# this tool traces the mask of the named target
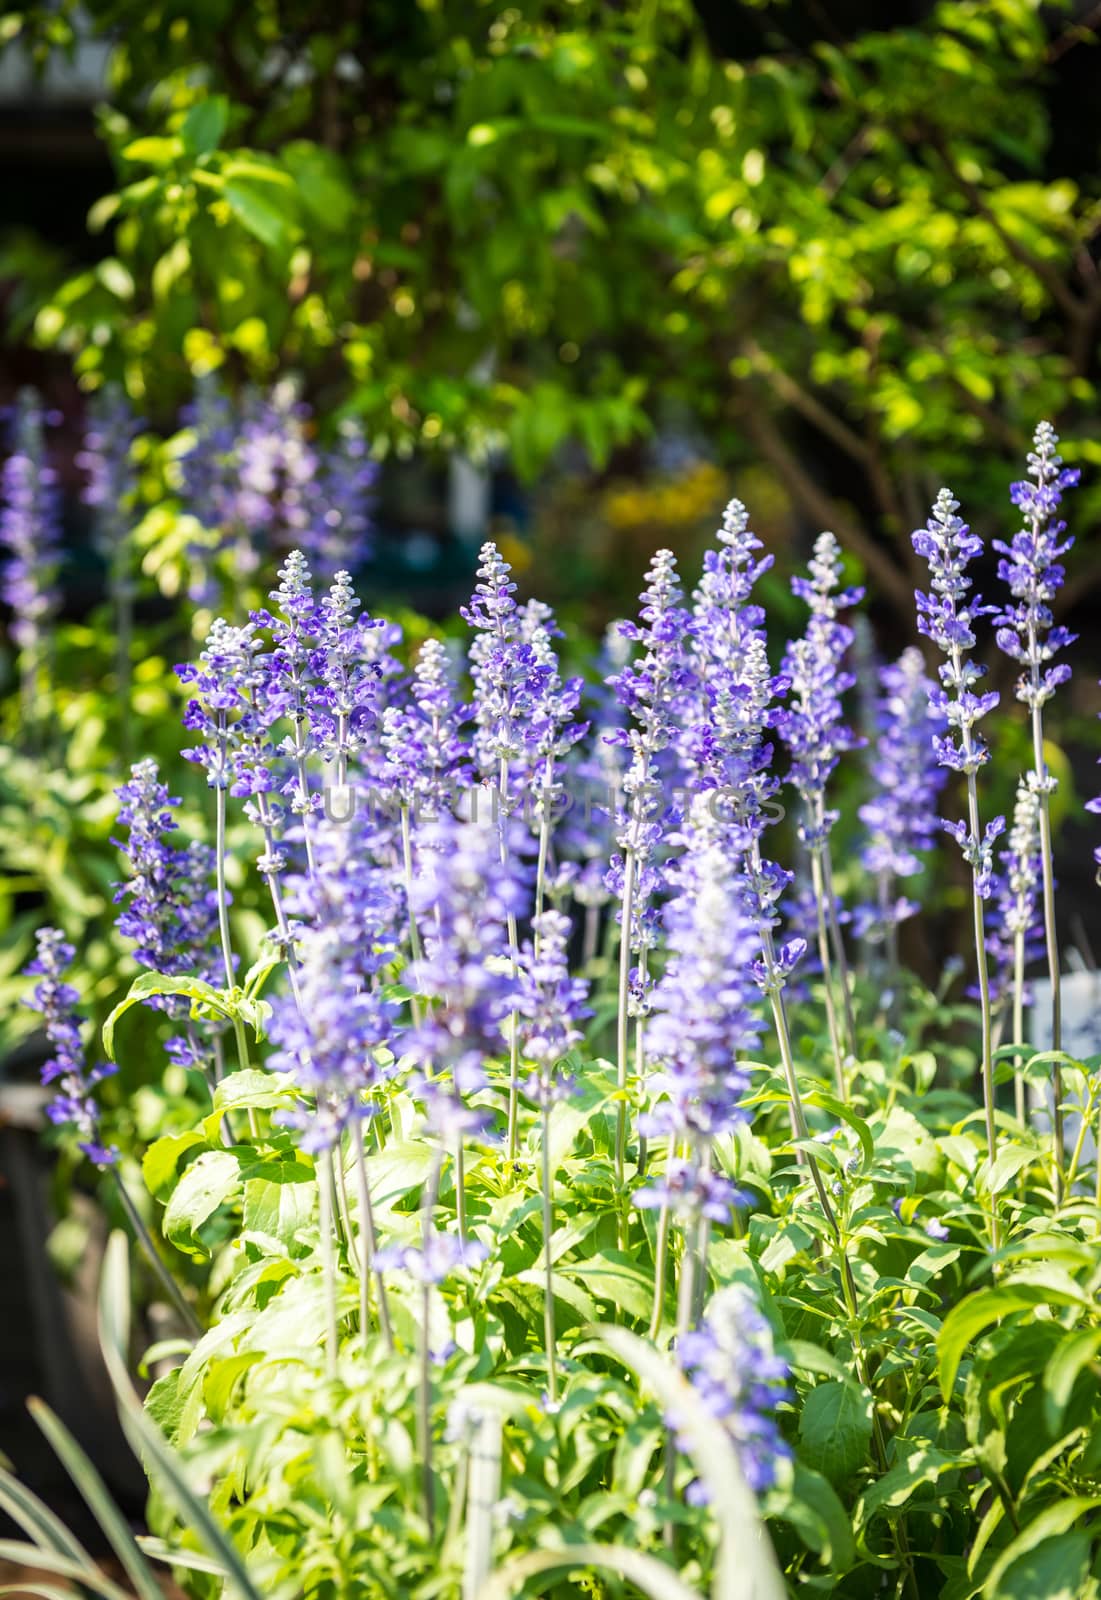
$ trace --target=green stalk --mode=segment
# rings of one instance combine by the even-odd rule
[[[1020,929],[1015,934],[1014,943],[1013,1020],[1013,1043],[1023,1046],[1024,978],[1025,954],[1025,929]],[[1025,1086],[1022,1070],[1022,1055],[1014,1058],[1015,1075],[1014,1086],[1015,1113],[1019,1123],[1024,1124],[1026,1116]]]
[[[326,1375],[332,1381],[337,1375],[338,1333],[334,1219],[333,1210],[333,1167],[331,1150],[324,1150],[317,1157],[317,1179],[319,1199],[319,1217],[322,1269],[325,1297],[326,1333]]]
[[[553,1203],[550,1146],[550,1105],[549,1082],[544,1087],[542,1115],[542,1193],[544,1243],[544,1331],[548,1378],[548,1399],[552,1408],[557,1405],[558,1389],[555,1314],[551,1244],[553,1232]]]
[[[660,1330],[664,1306],[667,1270],[668,1247],[671,1217],[670,1204],[667,1197],[660,1207],[655,1254],[655,1278],[653,1307],[648,1335],[652,1342],[656,1339]],[[667,1174],[675,1159],[676,1136],[670,1133],[666,1163]]]
[[[835,1083],[840,1099],[847,1102],[847,1091],[844,1067],[844,1058],[833,988],[833,979],[825,898],[826,894],[820,845],[810,849],[811,873],[816,912],[818,954],[823,971],[823,981],[827,1021],[834,1061]]]
[[[617,1027],[617,1092],[618,1096],[615,1150],[615,1168],[618,1187],[622,1190],[625,1182],[627,1135],[627,1099],[629,1056],[629,1030],[628,1003],[631,957],[631,933],[634,907],[635,859],[633,851],[627,848],[624,853],[624,880],[620,937]]]
[[[1042,708],[1034,698],[1031,715],[1034,765],[1039,791],[1040,829],[1045,941],[1052,996],[1052,1050],[1061,1051],[1061,967],[1056,922],[1049,779],[1043,744]],[[1051,1068],[1053,1099],[1052,1128],[1056,1199],[1062,1200],[1065,1140],[1062,1104],[1063,1092],[1061,1065],[1053,1061]],[[1034,694],[1040,686],[1034,625],[1029,626],[1029,652],[1033,659],[1031,670]]]
[[[516,1161],[518,1149],[519,1101],[519,1044],[516,1012],[511,1012],[509,1020],[510,1056],[507,1131],[508,1158],[511,1163]],[[502,758],[499,765],[498,798],[499,854],[502,868],[507,868],[507,849],[504,824],[507,817],[509,766],[507,758]],[[519,940],[515,914],[510,910],[507,914],[507,926],[512,980],[516,981],[519,971]]]
[[[135,1236],[156,1276],[171,1303],[183,1320],[189,1331],[196,1339],[201,1338],[206,1331],[161,1258],[147,1227],[126,1187],[117,1164],[111,1170],[122,1205]]]
[[[429,1329],[431,1306],[431,1285],[425,1270],[422,1291],[422,1323],[420,1345],[420,1368],[418,1402],[418,1429],[422,1463],[422,1482],[424,1510],[430,1541],[435,1536],[435,1498],[432,1459],[432,1432],[431,1413],[432,1389]],[[427,1258],[442,1168],[442,1151],[436,1150],[425,1193],[422,1244],[427,1268]]]
[[[361,1331],[366,1356],[370,1313],[369,1280],[377,1247],[377,1240],[366,1159],[363,1131],[360,1127],[354,1134],[358,1186],[361,1256]],[[387,1292],[382,1274],[374,1271],[378,1299],[380,1327],[388,1349],[392,1351],[394,1344]]]
[[[409,805],[403,802],[400,808],[400,822],[403,871],[407,905],[411,955],[415,964],[422,960],[422,947],[413,907],[413,867],[410,816]],[[411,1016],[414,1026],[420,1026],[420,1008],[417,996],[410,995]]]
[[[842,999],[847,1051],[850,1056],[855,1058],[857,1052],[855,1019],[852,1000],[850,971],[836,905],[830,846],[828,840],[822,845],[822,868],[828,920]]]

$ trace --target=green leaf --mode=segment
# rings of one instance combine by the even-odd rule
[[[137,1546],[128,1525],[109,1493],[100,1475],[81,1447],[51,1410],[39,1400],[33,1398],[28,1401],[28,1407],[36,1423],[62,1462],[79,1492],[95,1518],[141,1600],[164,1600],[163,1591]]]
[[[197,1231],[222,1204],[238,1195],[241,1189],[241,1164],[237,1155],[229,1151],[206,1151],[186,1170],[170,1199],[163,1220],[163,1233],[176,1247],[185,1253],[200,1256],[210,1254],[198,1237]]]
[[[854,1515],[854,1524],[860,1535],[860,1545],[876,1515],[885,1510],[894,1509],[904,1505],[922,1485],[934,1485],[944,1472],[971,1464],[959,1455],[950,1455],[929,1446],[921,1446],[871,1484],[859,1498]]]
[[[212,1103],[216,1111],[230,1111],[240,1109],[269,1109],[285,1105],[294,1098],[293,1084],[289,1075],[277,1074],[258,1068],[247,1068],[229,1074],[219,1082],[214,1092]]]
[[[124,159],[160,167],[169,165],[180,158],[184,153],[184,143],[179,137],[147,136],[133,141],[124,147],[121,153]]]
[[[291,230],[290,220],[282,208],[272,202],[268,195],[259,193],[255,187],[240,180],[226,181],[224,193],[231,210],[248,232],[271,249],[284,249],[289,242]]]
[[[1067,1588],[1068,1577],[1079,1554],[1064,1538],[1084,1540],[1088,1557],[1092,1539],[1081,1528],[1082,1519],[1101,1504],[1101,1496],[1066,1497],[1051,1505],[1024,1528],[1000,1554],[991,1569],[983,1592],[985,1600],[1039,1600],[1081,1600],[1082,1578],[1074,1588]],[[1033,1584],[1031,1588],[1023,1587],[1026,1577]]]
[[[648,1275],[626,1256],[618,1252],[603,1252],[563,1266],[560,1270],[566,1275],[580,1278],[584,1289],[593,1296],[610,1301],[619,1309],[638,1319],[648,1319],[651,1313],[653,1289]]]
[[[193,1130],[180,1133],[164,1135],[153,1143],[146,1152],[142,1160],[142,1174],[148,1191],[157,1198],[163,1198],[165,1193],[175,1184],[180,1156],[188,1150],[206,1142],[203,1135]]]
[[[629,1547],[592,1544],[577,1544],[557,1550],[538,1550],[514,1557],[499,1568],[485,1584],[475,1591],[474,1600],[513,1600],[522,1591],[531,1594],[540,1591],[525,1588],[529,1579],[572,1570],[580,1571],[603,1570],[619,1574],[653,1600],[702,1600],[700,1593],[683,1582],[672,1568],[655,1557]],[[743,1590],[744,1600],[751,1600],[750,1590]]]
[[[109,1059],[114,1061],[114,1034],[117,1021],[133,1006],[144,1002],[153,997],[164,995],[178,995],[190,998],[195,1006],[211,1008],[216,1014],[228,1017],[232,1015],[231,1007],[225,995],[203,980],[185,977],[173,978],[157,973],[145,973],[134,980],[126,996],[112,1011],[104,1024],[102,1032],[103,1047]]]
[[[805,1103],[825,1110],[849,1127],[856,1133],[862,1148],[863,1164],[866,1169],[873,1164],[875,1157],[874,1143],[871,1132],[866,1122],[852,1111],[849,1106],[834,1096],[822,1090],[813,1090],[804,1095]]]
[[[59,1518],[30,1490],[5,1470],[0,1467],[0,1508],[28,1534],[39,1547],[83,1564],[94,1573],[97,1569],[91,1556]]]
[[[261,1235],[275,1240],[288,1251],[295,1242],[298,1232],[311,1220],[317,1201],[317,1185],[314,1170],[304,1163],[291,1162],[281,1165],[267,1164],[261,1176],[247,1177],[244,1185],[243,1228],[246,1233]]]
[[[1046,1364],[1043,1377],[1045,1418],[1052,1433],[1057,1433],[1079,1374],[1101,1352],[1101,1328],[1084,1328],[1067,1334]]]
[[[207,1504],[192,1491],[173,1453],[154,1424],[146,1416],[127,1370],[125,1353],[129,1346],[129,1318],[130,1296],[127,1236],[115,1231],[108,1241],[99,1295],[99,1326],[101,1347],[118,1404],[123,1429],[136,1453],[151,1465],[180,1517],[226,1572],[226,1593],[235,1594],[242,1600],[276,1600],[287,1593],[286,1588],[264,1597],[255,1589],[237,1551],[217,1525]]]
[[[831,1380],[812,1389],[806,1399],[800,1419],[801,1454],[808,1464],[822,1473],[836,1486],[842,1485],[865,1460],[872,1433],[872,1404],[870,1395],[855,1383]]]
[[[213,95],[192,106],[185,117],[181,132],[182,142],[187,153],[196,158],[207,154],[216,149],[220,143],[228,123],[228,102],[224,96]]]
[[[787,1488],[770,1492],[765,1505],[766,1512],[788,1522],[807,1546],[817,1554],[836,1579],[852,1567],[856,1552],[849,1516],[829,1481],[819,1473],[796,1461],[791,1483]]]
[[[96,1569],[89,1571],[82,1563],[51,1550],[41,1549],[35,1545],[21,1541],[0,1539],[0,1562],[9,1562],[19,1567],[27,1567],[74,1580],[82,1587],[108,1600],[133,1600],[131,1596],[118,1585],[112,1582]],[[15,1589],[15,1593],[24,1593],[22,1589]]]
[[[981,1289],[954,1307],[945,1319],[938,1339],[939,1377],[942,1394],[947,1402],[950,1397],[963,1352],[974,1337],[1005,1316],[1017,1311],[1027,1310],[1059,1300],[1062,1304],[1078,1302],[1044,1284],[1019,1283]]]

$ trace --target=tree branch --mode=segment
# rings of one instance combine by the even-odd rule
[[[916,636],[913,592],[905,575],[886,553],[847,512],[843,511],[808,473],[782,435],[774,419],[751,389],[745,387],[735,402],[738,419],[762,457],[770,463],[803,511],[820,528],[831,527],[842,541],[861,561],[880,594],[891,603],[905,621],[908,636]]]

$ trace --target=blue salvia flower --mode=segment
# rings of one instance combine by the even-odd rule
[[[425,640],[415,666],[408,702],[403,706],[387,706],[382,715],[381,745],[387,759],[382,781],[417,818],[434,817],[452,809],[457,789],[468,777],[467,748],[459,733],[467,709],[458,703],[453,673],[445,646],[435,637]]]
[[[321,796],[311,789],[308,762],[316,747],[308,710],[311,691],[315,683],[314,660],[319,615],[311,571],[301,551],[291,551],[279,573],[280,584],[270,595],[272,611],[253,613],[253,621],[271,628],[272,647],[265,663],[268,702],[280,700],[290,728],[276,747],[288,766],[282,793],[294,818],[301,819],[308,853],[312,852],[309,822],[322,808]]]
[[[1032,451],[1028,455],[1029,478],[1012,485],[1011,497],[1026,523],[1009,544],[994,540],[994,549],[999,552],[998,577],[1008,586],[1016,604],[1005,608],[995,617],[997,645],[1024,668],[1017,685],[1017,697],[1031,708],[1042,707],[1071,675],[1069,664],[1048,665],[1054,656],[1077,638],[1064,627],[1053,625],[1051,604],[1066,576],[1060,558],[1073,546],[1073,537],[1062,538],[1067,524],[1056,516],[1065,489],[1079,483],[1079,470],[1063,468],[1058,449],[1059,438],[1050,423],[1040,422],[1035,432]]]
[[[470,670],[474,688],[473,706],[475,725],[471,747],[477,769],[484,782],[500,784],[501,774],[525,756],[530,740],[530,722],[540,694],[549,674],[546,666],[538,661],[533,646],[523,638],[511,569],[492,542],[482,546],[474,593],[468,606],[460,608],[460,615],[475,632],[469,651]],[[500,795],[502,807],[508,808],[507,792]]]
[[[26,1004],[42,1015],[46,1033],[55,1054],[42,1066],[41,1081],[55,1091],[47,1110],[48,1118],[57,1126],[69,1128],[78,1135],[79,1148],[100,1169],[115,1165],[119,1151],[104,1145],[100,1135],[100,1111],[93,1092],[98,1084],[117,1070],[107,1062],[89,1068],[81,1037],[77,990],[63,979],[65,971],[74,958],[75,951],[58,929],[44,927],[36,934],[37,954],[24,970],[24,975],[40,978]]]
[[[936,805],[948,774],[938,761],[932,735],[944,735],[945,716],[933,706],[934,686],[925,673],[923,659],[917,647],[908,647],[895,663],[884,665],[879,672],[881,692],[876,708],[878,734],[871,746],[870,774],[874,792],[857,813],[868,834],[861,848],[861,862],[877,885],[877,901],[857,914],[860,931],[867,936],[880,938],[919,909],[911,899],[894,895],[894,881],[917,875],[940,827]]]
[[[310,537],[314,524],[314,496],[319,467],[318,456],[306,437],[305,424],[310,412],[297,398],[291,384],[278,383],[268,395],[246,392],[235,448],[235,486],[229,512],[235,538],[236,576],[241,578],[258,569],[263,542],[295,548],[305,547],[311,555]]]
[[[360,603],[353,590],[349,573],[339,572],[319,606],[315,645],[310,662],[314,679],[307,696],[307,707],[318,751],[326,765],[334,768],[337,788],[346,785],[349,760],[361,751],[376,729],[379,665],[368,657],[368,637],[379,626],[369,618],[357,616]]]
[[[76,457],[76,464],[83,469],[86,479],[82,499],[95,511],[94,528],[96,548],[113,575],[120,575],[120,550],[131,524],[132,500],[136,487],[136,475],[132,457],[133,445],[141,430],[141,424],[124,391],[118,385],[110,385],[91,399],[83,447]]]
[[[183,716],[184,727],[203,736],[199,744],[183,752],[184,758],[206,769],[208,787],[247,794],[254,792],[255,776],[246,768],[236,772],[230,754],[239,742],[242,719],[248,714],[253,694],[264,684],[265,670],[257,658],[264,646],[254,621],[237,628],[217,617],[212,623],[198,662],[178,665],[175,672],[182,683],[195,689]]]
[[[367,558],[370,548],[372,493],[378,474],[377,464],[370,457],[367,442],[360,427],[353,421],[346,421],[340,426],[335,444],[322,453],[319,471],[313,485],[310,522],[303,538],[303,547],[317,573],[327,582],[340,569],[356,570]]]
[[[516,997],[521,1055],[538,1068],[528,1089],[539,1104],[547,1104],[569,1092],[570,1084],[564,1077],[555,1078],[554,1069],[582,1037],[579,1023],[591,1013],[587,1007],[588,983],[570,975],[568,953],[571,930],[570,918],[556,910],[546,910],[532,920],[533,939],[521,950]]]
[[[730,1435],[748,1486],[757,1493],[765,1492],[776,1480],[778,1463],[790,1460],[793,1452],[781,1434],[774,1414],[778,1405],[790,1398],[789,1369],[775,1351],[771,1328],[749,1290],[737,1283],[721,1290],[711,1299],[701,1326],[683,1335],[676,1344],[679,1362],[707,1409]],[[685,1496],[693,1504],[706,1503],[708,1497],[702,1482],[695,1482]],[[676,1435],[680,1425],[675,1413],[666,1419]],[[687,1452],[688,1443],[677,1438],[678,1447]]]
[[[217,929],[217,900],[212,886],[213,850],[198,842],[178,848],[164,840],[179,827],[172,813],[180,803],[160,780],[156,761],[149,757],[133,765],[130,780],[115,791],[120,804],[117,821],[127,834],[111,841],[125,856],[130,876],[115,888],[114,900],[124,906],[116,921],[121,936],[135,943],[134,958],[143,966],[171,977],[191,972],[209,979],[213,965],[212,943]]]
[[[667,769],[660,757],[672,749],[679,726],[679,715],[692,675],[687,649],[691,623],[678,577],[675,555],[664,549],[655,554],[641,599],[639,623],[624,622],[619,625],[623,637],[641,647],[641,654],[608,680],[629,719],[629,726],[607,733],[608,742],[629,751],[629,763],[623,778],[624,808],[618,822],[616,841],[624,854],[613,855],[606,883],[614,894],[623,895],[626,853],[635,861],[631,927],[623,932],[633,951],[645,952],[656,944],[659,926],[656,902],[662,880],[659,857],[666,806],[663,792]]]
[[[8,552],[0,582],[0,594],[13,613],[9,631],[15,644],[28,655],[32,672],[38,668],[48,626],[60,606],[60,594],[57,582],[61,557],[60,499],[54,469],[47,463],[44,436],[44,416],[37,396],[25,389],[19,395],[11,428],[11,446],[0,477],[0,543]]]
[[[296,918],[297,994],[282,994],[274,1006],[269,1029],[277,1048],[268,1065],[291,1073],[298,1085],[315,1098],[315,1107],[291,1117],[305,1148],[317,1152],[334,1147],[345,1130],[376,1109],[368,1096],[391,1076],[401,1007],[386,996],[378,976],[396,957],[405,901],[390,872],[377,864],[372,839],[364,829],[350,825],[321,825],[316,832],[314,873],[291,882],[288,905]]]
[[[703,579],[695,594],[692,643],[699,708],[684,746],[687,761],[701,788],[716,794],[711,806],[725,822],[727,846],[743,875],[746,906],[757,925],[763,952],[753,969],[758,985],[767,993],[779,993],[805,951],[806,941],[793,937],[777,951],[772,948],[772,930],[779,924],[778,905],[792,875],[763,856],[761,846],[766,828],[784,814],[774,800],[780,784],[772,770],[773,748],[770,735],[780,715],[775,698],[787,690],[788,679],[771,674],[764,633],[764,610],[750,599],[756,582],[772,565],[772,556],[757,557],[762,543],[750,529],[747,509],[739,500],[729,502],[718,535],[719,548],[705,556]]]
[[[484,1127],[487,1118],[469,1099],[486,1084],[485,1061],[504,1049],[503,1022],[516,1009],[517,987],[509,959],[508,917],[518,915],[524,902],[524,890],[512,850],[506,850],[507,865],[500,860],[497,828],[458,821],[446,813],[420,830],[419,873],[412,886],[412,909],[419,928],[423,956],[406,968],[406,981],[429,1003],[408,1047],[427,1070],[420,1088],[427,1106],[431,1130],[446,1138]]]
[[[842,697],[856,682],[843,665],[853,639],[852,630],[837,620],[839,611],[857,603],[863,595],[863,588],[839,589],[842,572],[840,548],[834,535],[828,531],[818,535],[809,567],[810,579],[792,578],[792,592],[808,604],[811,613],[804,638],[789,644],[781,669],[790,682],[790,702],[779,717],[778,728],[791,754],[790,779],[803,803],[798,835],[811,851],[824,845],[838,814],[826,805],[827,785],[842,755],[862,742],[845,724]]]
[[[975,686],[987,670],[969,658],[976,642],[973,626],[978,618],[991,612],[978,598],[967,600],[972,581],[967,575],[968,566],[982,552],[982,542],[956,514],[958,503],[947,489],[940,490],[927,526],[912,535],[913,549],[929,563],[932,593],[917,593],[919,631],[933,640],[949,659],[938,668],[941,687],[934,690],[931,704],[947,721],[949,732],[943,736],[933,734],[933,744],[939,763],[972,779],[989,758],[989,751],[978,729],[978,722],[1000,702],[997,692],[976,693]],[[992,889],[992,844],[1005,828],[1005,817],[996,817],[980,835],[976,820],[943,824],[956,840],[973,871],[977,893],[985,899]]]
[[[987,918],[987,945],[992,961],[991,992],[994,1003],[1006,1003],[1013,990],[1018,936],[1024,937],[1023,955],[1026,966],[1044,950],[1044,928],[1040,895],[1042,880],[1039,792],[1030,777],[1019,781],[1012,822],[1003,847]]]
[[[745,887],[735,870],[721,831],[710,814],[708,796],[697,796],[686,837],[686,849],[669,873],[676,892],[665,908],[668,961],[653,993],[647,1040],[650,1061],[656,1069],[649,1084],[656,1101],[652,1112],[639,1121],[643,1133],[675,1136],[691,1145],[690,1159],[634,1195],[636,1206],[670,1205],[680,1213],[694,1208],[727,1221],[735,1197],[732,1186],[708,1172],[705,1157],[711,1142],[749,1118],[743,1102],[750,1079],[738,1056],[758,1041],[762,1027],[753,1005],[757,994],[751,966],[761,947],[756,925],[745,909]]]

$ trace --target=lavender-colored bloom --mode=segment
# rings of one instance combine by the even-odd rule
[[[42,1084],[54,1087],[54,1097],[46,1111],[54,1125],[70,1128],[79,1135],[79,1149],[101,1169],[117,1163],[118,1151],[104,1146],[99,1134],[100,1112],[94,1096],[95,1086],[117,1069],[107,1062],[89,1068],[82,1043],[77,1008],[79,996],[75,988],[64,981],[64,972],[73,959],[75,951],[57,928],[43,928],[37,932],[37,955],[24,970],[24,975],[40,978],[27,1004],[42,1015],[46,1033],[55,1054],[42,1066]]]
[[[967,567],[982,552],[982,542],[955,513],[959,506],[947,489],[940,490],[927,526],[912,535],[914,550],[930,564],[931,594],[917,593],[919,631],[932,639],[949,658],[938,669],[942,687],[935,690],[931,704],[948,722],[949,734],[933,737],[934,750],[941,765],[973,777],[990,756],[977,726],[980,719],[999,703],[998,693],[977,694],[974,687],[986,670],[968,658],[976,643],[972,624],[990,611],[978,598],[967,600],[972,581],[967,575]],[[992,845],[1005,826],[1004,817],[995,818],[979,836],[969,824],[944,822],[945,829],[955,838],[974,873],[977,892],[985,899],[992,890]]]
[[[1032,451],[1028,455],[1029,478],[1012,485],[1011,497],[1026,523],[1009,544],[995,540],[994,547],[1001,555],[997,576],[1008,586],[1016,604],[1006,608],[995,617],[997,645],[1024,668],[1017,685],[1017,698],[1031,707],[1042,707],[1071,673],[1070,665],[1047,666],[1054,656],[1077,638],[1064,627],[1053,625],[1051,604],[1066,575],[1059,559],[1073,546],[1073,538],[1061,539],[1067,524],[1056,516],[1065,489],[1078,483],[1080,475],[1077,469],[1063,469],[1058,437],[1050,423],[1040,422],[1035,432]]]
[[[384,1274],[395,1271],[405,1272],[418,1282],[438,1285],[457,1270],[481,1264],[488,1257],[488,1249],[481,1241],[469,1239],[462,1240],[457,1236],[431,1228],[424,1244],[413,1244],[389,1246],[377,1252],[373,1262],[374,1269]]]
[[[608,742],[630,751],[630,763],[623,779],[624,809],[618,821],[616,840],[624,854],[613,856],[607,880],[613,894],[623,895],[626,853],[634,862],[633,924],[625,933],[633,950],[644,953],[656,943],[658,932],[656,902],[662,880],[658,856],[664,822],[676,819],[664,804],[662,793],[665,774],[660,757],[673,746],[678,727],[678,713],[693,677],[687,651],[691,617],[684,606],[674,554],[662,549],[654,557],[641,598],[640,623],[622,622],[619,629],[625,638],[641,647],[642,653],[608,681],[631,721],[628,727],[607,734]]]
[[[931,1218],[925,1225],[924,1231],[927,1237],[937,1242],[942,1242],[948,1239],[950,1235],[950,1230],[942,1221],[936,1218]]]
[[[414,671],[408,702],[404,707],[390,706],[383,711],[381,745],[387,758],[382,781],[396,793],[402,805],[431,817],[449,809],[454,790],[467,778],[466,747],[458,732],[466,710],[459,705],[446,649],[440,641],[431,637],[423,644]]]
[[[119,933],[136,944],[133,954],[140,965],[165,975],[195,974],[210,977],[213,955],[211,944],[217,930],[217,903],[211,882],[214,865],[213,850],[199,842],[177,849],[163,838],[178,828],[172,812],[180,803],[160,780],[156,761],[148,757],[132,766],[130,781],[115,790],[120,803],[117,822],[127,836],[111,840],[126,858],[130,877],[116,887],[115,902],[125,904],[117,919]]]
[[[390,873],[376,864],[370,836],[351,826],[320,827],[317,832],[314,875],[291,882],[288,903],[296,917],[297,993],[283,994],[274,1005],[269,1031],[278,1048],[268,1065],[292,1073],[297,1083],[316,1098],[316,1108],[290,1118],[300,1130],[303,1146],[316,1152],[334,1146],[348,1125],[372,1111],[364,1097],[388,1077],[391,1048],[396,1040],[399,1006],[385,996],[378,975],[397,956],[399,927],[405,902]]]
[[[546,665],[539,662],[534,647],[523,638],[510,567],[501,557],[494,543],[487,543],[482,546],[475,590],[469,605],[460,609],[461,616],[476,632],[469,653],[471,675],[474,686],[474,730],[472,749],[478,773],[487,782],[499,783],[502,766],[510,767],[526,753],[531,737],[531,721],[550,672]]]
[[[379,625],[367,617],[357,615],[359,604],[347,572],[339,572],[319,606],[315,647],[310,661],[314,679],[306,701],[318,750],[327,765],[334,765],[338,787],[346,782],[348,760],[361,750],[375,727],[379,670],[376,663],[368,659],[367,635]]]
[[[1000,869],[996,876],[987,918],[987,947],[992,961],[991,992],[994,1003],[1006,1001],[1011,995],[1014,981],[1017,940],[1023,933],[1025,966],[1042,953],[1044,946],[1043,914],[1040,899],[1042,879],[1040,820],[1040,792],[1033,775],[1019,781],[1012,822],[1000,858]]]
[[[790,703],[779,718],[779,730],[792,756],[790,779],[800,796],[803,811],[798,834],[809,850],[817,850],[825,843],[837,815],[826,804],[827,785],[843,753],[857,747],[861,741],[845,724],[841,697],[856,683],[843,664],[853,639],[852,630],[837,620],[839,611],[857,603],[864,593],[862,588],[841,589],[841,550],[832,532],[822,532],[816,541],[808,579],[797,577],[792,580],[793,593],[807,602],[811,613],[804,638],[789,644],[782,668],[790,683]]]
[[[0,475],[0,542],[8,554],[0,580],[0,595],[12,611],[11,636],[18,647],[34,656],[40,649],[51,618],[56,614],[61,600],[57,584],[61,555],[60,503],[54,469],[47,463],[44,436],[44,416],[38,400],[31,390],[20,391],[12,424],[10,452]]]
[[[777,1463],[791,1459],[792,1451],[780,1433],[774,1414],[777,1406],[790,1397],[788,1366],[775,1352],[771,1328],[750,1292],[738,1283],[720,1290],[710,1301],[701,1327],[682,1336],[677,1345],[677,1356],[690,1381],[711,1414],[721,1423],[733,1442],[747,1485],[759,1494],[775,1483]],[[688,1497],[693,1504],[705,1503],[708,1495],[699,1482],[691,1486]],[[681,1425],[675,1413],[666,1419],[676,1435]],[[677,1438],[678,1448],[688,1450],[687,1442]]]
[[[757,994],[751,967],[760,947],[756,925],[745,909],[745,887],[733,868],[721,834],[709,817],[705,799],[699,796],[687,837],[687,849],[671,873],[677,892],[664,911],[669,960],[653,994],[653,1016],[648,1029],[648,1053],[657,1070],[650,1083],[657,1105],[641,1125],[645,1133],[675,1134],[701,1146],[731,1130],[747,1116],[742,1105],[749,1078],[738,1056],[758,1041],[762,1026],[752,1006]]]
[[[569,918],[557,910],[547,910],[532,920],[533,942],[526,944],[520,954],[519,977],[516,998],[521,1055],[538,1067],[531,1089],[539,1103],[547,1103],[569,1091],[568,1080],[554,1078],[554,1068],[581,1038],[580,1021],[591,1014],[587,1006],[588,982],[570,976],[568,954],[571,926]]]
[[[123,390],[112,384],[90,401],[83,449],[75,458],[87,476],[82,498],[95,512],[94,528],[97,550],[111,571],[117,573],[119,564],[119,548],[131,524],[131,498],[135,492],[136,480],[131,449],[141,429],[141,424]]]
[[[861,849],[861,862],[880,888],[876,905],[863,908],[857,920],[862,934],[879,937],[916,911],[913,901],[893,895],[894,880],[917,875],[940,827],[936,803],[948,775],[937,759],[932,736],[944,734],[945,718],[933,705],[934,686],[926,675],[920,650],[909,646],[896,663],[884,665],[879,672],[881,692],[876,709],[878,736],[872,745],[870,771],[874,794],[858,810],[868,835]]]
[[[370,457],[366,440],[359,425],[347,420],[339,429],[336,443],[322,455],[319,471],[312,486],[310,521],[301,542],[315,569],[326,581],[342,569],[356,570],[368,556],[370,545],[372,491],[378,475],[377,465]]]
[[[253,693],[264,683],[264,670],[256,659],[263,647],[255,621],[236,628],[218,617],[213,622],[197,664],[179,664],[175,672],[182,683],[193,686],[196,694],[189,702],[183,720],[184,727],[204,736],[200,744],[183,752],[184,758],[204,767],[209,786],[248,794],[255,792],[255,774],[235,772],[230,759],[231,748],[239,741],[239,725],[249,710]]]
[[[501,864],[497,829],[456,821],[447,813],[421,830],[418,872],[411,889],[412,908],[420,931],[423,957],[406,968],[406,980],[430,1003],[410,1040],[411,1051],[434,1075],[425,1097],[433,1130],[443,1134],[467,1131],[483,1125],[482,1114],[469,1105],[469,1096],[486,1085],[485,1061],[503,1050],[502,1022],[517,1008],[517,983],[508,960],[508,917],[519,912],[525,895],[514,866]],[[510,864],[516,852],[506,850]]]

